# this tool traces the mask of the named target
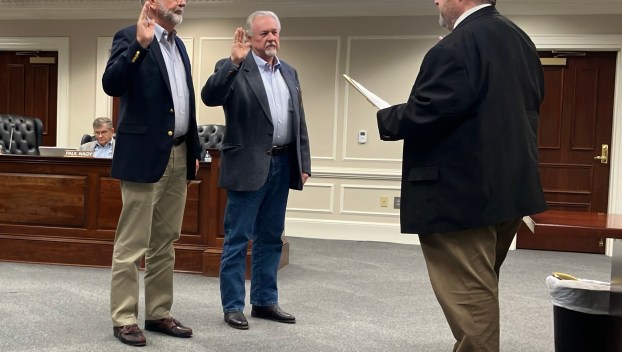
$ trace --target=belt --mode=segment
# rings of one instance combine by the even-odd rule
[[[184,136],[181,136],[173,138],[173,142],[172,140],[174,146],[178,146],[185,142],[186,136],[187,135],[182,135]]]
[[[271,146],[273,147],[269,150],[267,152],[268,155],[281,155],[287,153],[289,148],[289,145],[286,145],[282,146]]]

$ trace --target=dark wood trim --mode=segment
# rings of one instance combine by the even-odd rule
[[[612,214],[583,212],[550,210],[548,211],[530,216],[531,222],[528,226],[533,226],[535,235],[540,236],[555,235],[580,236],[594,238],[615,238],[622,239],[622,214]]]
[[[111,160],[90,158],[61,158],[34,156],[0,155],[0,261],[7,261],[100,267],[110,267],[116,226],[122,205],[119,181],[109,177]],[[197,273],[207,276],[218,276],[224,236],[223,218],[227,192],[217,186],[220,157],[218,150],[212,150],[212,163],[201,163],[197,179],[189,184],[180,240],[175,243],[176,255],[175,271]],[[283,252],[280,267],[289,264],[289,243],[284,239]],[[247,277],[250,273],[250,265],[247,265]],[[250,264],[250,251],[246,261]]]

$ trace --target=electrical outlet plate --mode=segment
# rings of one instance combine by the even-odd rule
[[[383,207],[388,207],[389,198],[386,196],[381,196],[380,199],[380,206]]]

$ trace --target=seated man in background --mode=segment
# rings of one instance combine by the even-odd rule
[[[112,158],[113,156],[115,141],[113,137],[114,135],[114,130],[111,119],[104,117],[100,117],[94,120],[93,125],[94,133],[96,140],[80,145],[79,150],[84,151],[93,151],[93,157],[98,158]]]

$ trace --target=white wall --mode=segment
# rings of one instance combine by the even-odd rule
[[[392,209],[393,197],[400,195],[401,142],[381,142],[378,137],[374,108],[344,82],[341,74],[347,73],[392,104],[403,102],[408,96],[424,54],[444,32],[438,25],[436,16],[423,17],[317,18],[283,18],[281,58],[299,70],[311,142],[313,176],[303,192],[290,192],[286,231],[289,236],[417,243],[416,236],[399,234],[398,210]],[[103,94],[100,81],[112,35],[121,27],[131,25],[131,21],[81,21],[4,21],[0,22],[0,50],[14,50],[35,38],[48,37],[59,44],[59,65],[67,70],[59,70],[64,87],[59,93],[59,145],[77,146],[80,136],[91,129],[91,120],[110,111],[109,99]],[[527,16],[514,18],[541,48],[569,48],[620,51],[622,31],[619,26],[622,16]],[[186,20],[177,30],[187,44],[192,58],[195,92],[198,98],[203,84],[212,71],[217,59],[228,56],[233,30],[244,23],[243,19]],[[208,108],[199,104],[198,123],[222,123],[224,119],[220,108]],[[613,159],[610,209],[622,212],[622,204],[617,198],[620,170]],[[620,106],[615,107],[613,158],[617,139],[621,135]],[[357,143],[358,130],[368,131],[368,143]],[[390,207],[380,207],[380,196],[389,197]],[[616,86],[616,98],[620,97],[620,89]]]

